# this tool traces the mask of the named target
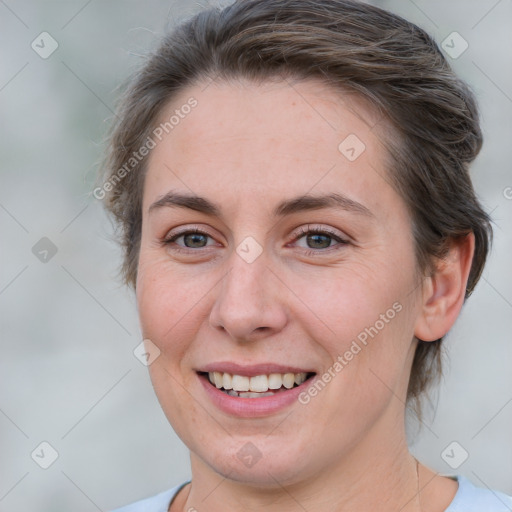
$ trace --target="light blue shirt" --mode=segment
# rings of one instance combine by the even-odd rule
[[[474,486],[468,479],[463,476],[451,477],[456,479],[459,485],[458,490],[451,503],[445,512],[512,512],[512,497],[498,491],[485,489]],[[183,484],[149,498],[145,499],[124,507],[117,509],[111,512],[167,512],[171,502],[181,488],[185,486],[188,482]]]

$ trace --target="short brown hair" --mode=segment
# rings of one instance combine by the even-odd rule
[[[399,145],[388,144],[391,158],[389,176],[411,213],[418,267],[424,275],[432,270],[435,260],[445,254],[448,242],[475,233],[475,251],[466,291],[466,298],[471,294],[482,272],[492,236],[491,221],[480,205],[473,188],[468,169],[481,148],[482,138],[475,99],[466,84],[455,75],[433,39],[422,29],[398,16],[376,7],[352,0],[240,0],[223,9],[211,9],[199,13],[173,30],[133,78],[120,103],[107,154],[105,183],[109,182],[105,204],[120,227],[120,239],[124,252],[123,274],[126,282],[135,286],[141,235],[142,199],[146,157],[118,176],[122,168],[150,135],[164,106],[178,93],[202,80],[241,78],[262,81],[276,78],[319,79],[341,91],[353,91],[368,99],[392,124],[399,136]],[[441,342],[427,342],[418,340],[407,395],[421,419],[420,397],[441,375]]]

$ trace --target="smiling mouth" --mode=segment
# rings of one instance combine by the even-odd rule
[[[274,394],[285,392],[301,385],[315,375],[315,372],[305,373],[274,373],[266,375],[259,375],[250,377],[222,372],[197,372],[201,375],[213,386],[222,392],[232,397],[247,398],[261,398],[276,395]]]

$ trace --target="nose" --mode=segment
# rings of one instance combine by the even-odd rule
[[[238,342],[255,341],[272,335],[283,329],[287,322],[288,315],[283,299],[285,295],[282,289],[283,285],[272,271],[268,268],[266,259],[263,254],[251,263],[245,261],[234,251],[230,263],[230,269],[217,288],[218,292],[210,316],[210,323],[215,329],[225,331],[233,339]]]

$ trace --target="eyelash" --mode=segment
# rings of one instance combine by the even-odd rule
[[[337,241],[339,246],[347,245],[349,242],[341,237],[336,233],[326,228],[311,229],[308,227],[302,227],[294,238],[293,242],[296,242],[305,236],[313,234],[325,235]],[[174,243],[180,237],[191,234],[200,234],[212,238],[210,234],[199,229],[195,228],[182,231],[162,240],[162,245],[169,246]],[[304,249],[304,254],[308,256],[317,256],[321,253],[329,252],[332,250],[338,250],[342,247],[333,246],[322,249]],[[188,248],[177,245],[171,249],[177,252],[188,253],[195,252],[199,249]]]
[[[169,246],[175,242],[179,238],[186,235],[193,234],[201,234],[213,238],[210,234],[206,232],[196,228],[194,229],[190,229],[182,231],[173,235],[162,240],[162,246]],[[189,253],[192,251],[197,251],[197,249],[188,248],[177,245],[171,249],[179,253]]]

